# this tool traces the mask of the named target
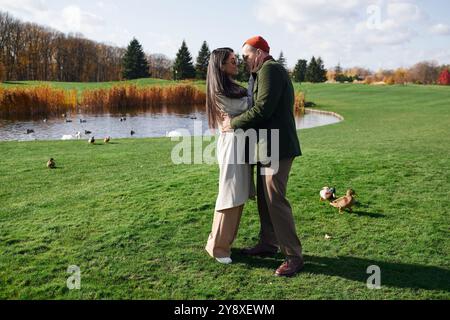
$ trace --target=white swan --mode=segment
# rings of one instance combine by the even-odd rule
[[[173,137],[180,137],[183,135],[180,132],[176,131],[169,131],[171,132],[166,132],[166,137],[172,138]]]

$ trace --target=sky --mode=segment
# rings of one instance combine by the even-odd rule
[[[390,69],[400,67],[408,67],[419,61],[432,60],[442,64],[450,64],[450,1],[446,0],[236,0],[219,1],[195,0],[189,1],[177,0],[100,0],[0,0],[0,11],[7,12],[24,21],[42,24],[66,33],[81,33],[87,38],[101,42],[125,47],[133,37],[138,38],[147,53],[161,53],[173,58],[184,39],[195,59],[204,39],[208,42],[210,49],[229,46],[239,53],[245,40],[256,35],[262,35],[269,43],[272,55],[277,58],[282,50],[287,60],[288,67],[292,68],[299,58],[309,60],[313,55],[322,57],[328,69],[339,64],[343,67],[361,66],[375,70],[381,68]]]

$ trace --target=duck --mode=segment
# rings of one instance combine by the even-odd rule
[[[88,141],[89,144],[95,144],[95,138],[94,137],[90,137]]]
[[[85,135],[93,134],[91,133],[93,132],[86,130],[85,130]]]
[[[109,136],[105,138],[104,139],[104,143],[109,143],[111,139],[111,137]]]
[[[351,211],[352,213],[352,207],[355,203],[355,198],[356,194],[354,190],[352,189],[348,189],[346,195],[346,196],[340,198],[334,201],[330,202],[330,205],[334,207],[339,209],[339,213],[343,214],[343,210],[348,209],[350,213]]]
[[[132,130],[131,131],[131,136],[135,135],[136,132]]]
[[[335,196],[336,190],[334,187],[330,188],[326,186],[322,188],[322,189],[320,192],[320,201],[334,201],[336,198],[336,194]]]
[[[86,123],[87,121],[83,119],[79,119],[80,123]]]
[[[47,167],[50,169],[54,169],[56,168],[56,164],[53,158],[50,158],[47,163]]]
[[[126,117],[121,117],[120,120],[120,122],[123,122],[127,120]]]
[[[68,123],[72,123],[72,120],[68,119],[66,119],[65,122]]]
[[[35,131],[31,129],[27,129],[27,134],[35,133],[33,132]]]

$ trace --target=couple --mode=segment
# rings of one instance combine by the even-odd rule
[[[270,56],[270,47],[262,37],[257,36],[246,41],[242,49],[243,58],[251,75],[248,89],[241,87],[232,78],[238,74],[237,58],[231,48],[221,48],[213,51],[210,58],[207,77],[207,112],[210,129],[219,128],[221,132],[217,142],[217,155],[220,169],[219,182],[219,192],[216,204],[213,224],[205,250],[219,262],[225,264],[231,263],[231,245],[236,237],[245,202],[254,196],[253,167],[250,163],[236,161],[237,135],[243,134],[243,130],[253,129],[257,130],[264,129],[268,130],[277,129],[279,138],[279,153],[278,172],[271,174],[262,174],[268,165],[261,162],[257,162],[257,202],[260,219],[259,243],[254,247],[241,250],[243,254],[251,256],[262,256],[275,255],[279,248],[286,258],[284,262],[274,273],[278,276],[293,276],[301,270],[304,264],[301,244],[296,232],[291,206],[286,198],[288,177],[294,158],[301,155],[294,117],[294,92],[291,80],[286,70]],[[238,149],[237,154],[248,153]],[[270,138],[267,142],[270,151]]]

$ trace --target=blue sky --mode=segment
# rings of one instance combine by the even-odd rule
[[[211,49],[223,46],[229,46],[239,51],[244,40],[254,35],[261,35],[267,39],[276,58],[282,49],[291,68],[300,57],[308,59],[313,55],[322,56],[327,67],[332,67],[339,63],[344,67],[357,66],[368,67],[372,69],[406,67],[422,60],[435,60],[440,63],[450,63],[450,2],[445,0],[248,0],[208,1],[204,0],[184,1],[167,0],[159,1],[129,0],[125,1],[107,0],[74,1],[66,0],[0,0],[0,10],[9,12],[17,18],[49,26],[64,32],[79,32],[88,38],[107,43],[124,46],[135,36],[149,53],[162,53],[173,58],[183,39],[185,39],[192,54],[196,56],[203,40],[207,41]]]

